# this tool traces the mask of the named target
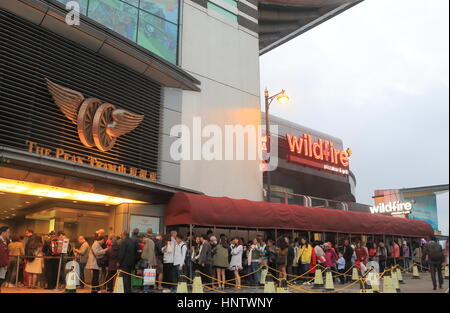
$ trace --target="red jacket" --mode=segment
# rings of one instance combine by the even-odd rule
[[[0,240],[0,267],[4,267],[8,266],[9,263],[8,250],[6,243],[1,238]]]
[[[314,274],[316,270],[315,267],[317,263],[317,259],[316,257],[315,250],[313,247],[311,257],[311,261],[309,266],[308,269],[308,273],[312,273]]]

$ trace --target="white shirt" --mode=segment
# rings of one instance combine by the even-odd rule
[[[163,256],[163,263],[174,263],[174,253],[176,242],[176,241],[172,236],[170,241],[167,246],[162,248]]]
[[[174,266],[184,266],[185,264],[185,260],[187,248],[186,244],[183,242],[178,243],[175,245],[174,252],[173,262]]]

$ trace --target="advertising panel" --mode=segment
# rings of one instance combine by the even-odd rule
[[[422,220],[428,222],[432,226],[433,230],[438,230],[437,204],[436,199],[436,194],[428,194],[428,195],[409,197],[404,197],[404,201],[414,201],[411,213],[409,214],[409,218],[412,219]]]

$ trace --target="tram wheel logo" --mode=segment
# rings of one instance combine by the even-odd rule
[[[45,78],[49,92],[52,96],[55,103],[66,117],[77,126],[78,134],[81,142],[87,147],[91,148],[95,146],[102,151],[108,151],[112,149],[116,142],[117,138],[135,129],[144,119],[144,115],[140,115],[118,108],[114,105],[109,103],[102,103],[102,101],[96,98],[85,98],[82,93],[59,85]]]

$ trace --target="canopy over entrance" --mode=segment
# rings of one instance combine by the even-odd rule
[[[233,199],[225,197],[217,197],[179,192],[174,195],[167,206],[165,220],[166,226],[183,225],[188,225],[249,228],[297,230],[324,232],[333,232],[355,234],[381,234],[411,237],[421,237],[428,238],[435,233],[427,222],[387,216],[312,207],[255,201]]]

